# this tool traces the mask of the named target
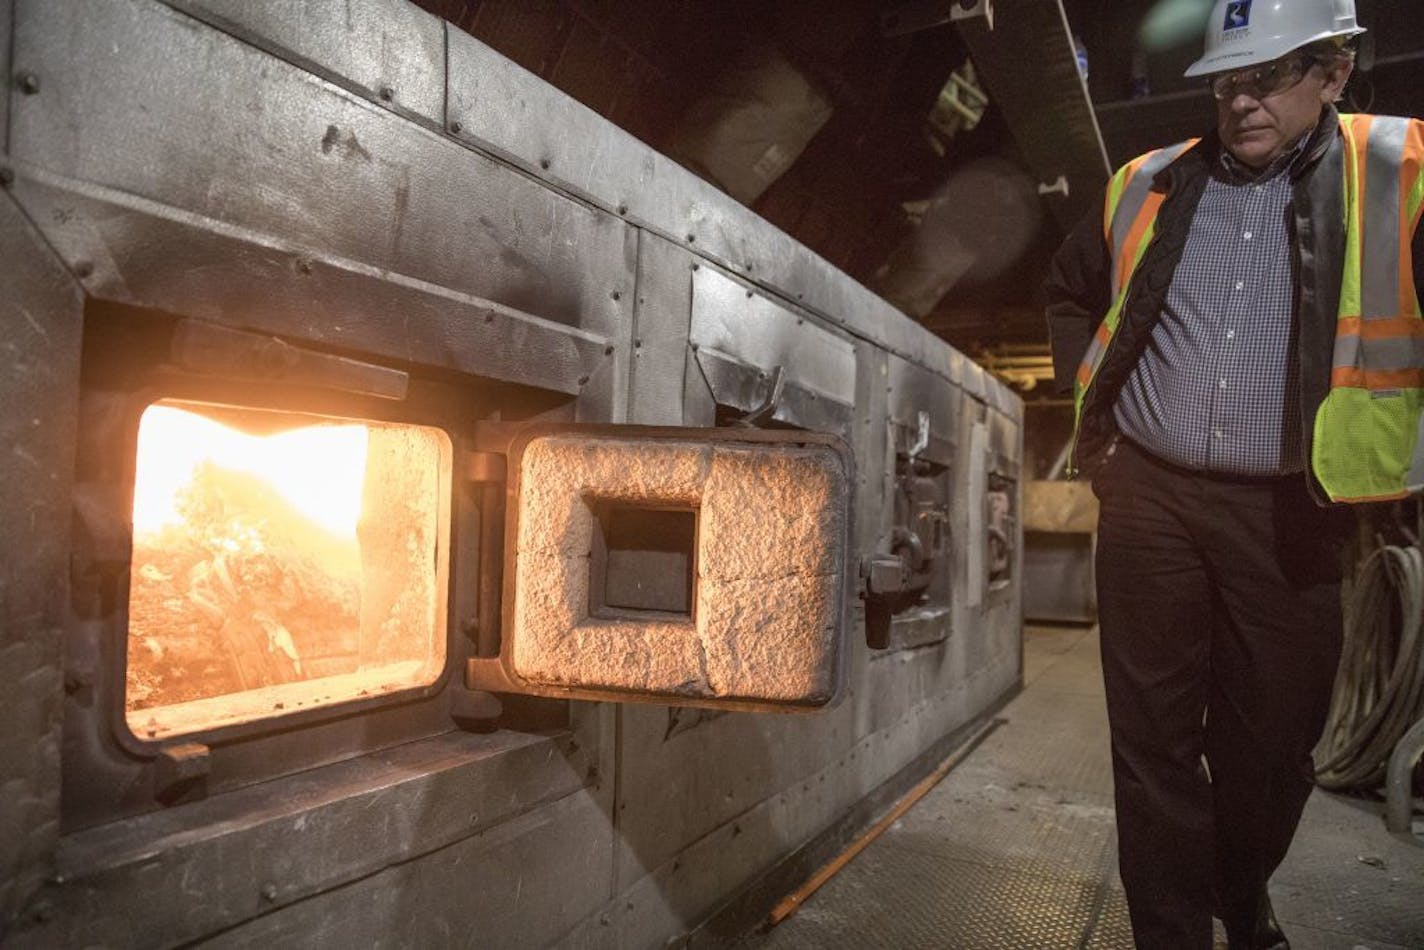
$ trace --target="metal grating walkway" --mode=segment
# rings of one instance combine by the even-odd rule
[[[1132,947],[1126,907],[1116,873],[1110,767],[1096,632],[1082,628],[1030,627],[1025,632],[1025,691],[1001,713],[1006,722],[914,807],[775,930],[742,939],[741,946],[758,950],[964,948],[968,950],[1105,950]],[[1424,950],[1424,848],[1389,836],[1377,804],[1316,792],[1291,852],[1273,880],[1272,901],[1295,950]]]

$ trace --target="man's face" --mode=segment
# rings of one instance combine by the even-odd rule
[[[1223,143],[1237,159],[1249,167],[1261,169],[1293,145],[1299,137],[1314,125],[1323,106],[1337,99],[1353,67],[1346,57],[1334,57],[1324,62],[1300,53],[1293,53],[1269,63],[1212,77],[1213,90],[1217,97],[1218,131]]]

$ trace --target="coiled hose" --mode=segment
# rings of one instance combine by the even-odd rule
[[[1383,785],[1389,756],[1402,735],[1424,716],[1424,552],[1416,545],[1398,546],[1381,544],[1361,562],[1347,601],[1342,659],[1333,688],[1327,723],[1315,753],[1317,783],[1328,790],[1375,789]]]

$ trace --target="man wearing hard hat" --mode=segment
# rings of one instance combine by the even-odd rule
[[[1352,525],[1348,504],[1400,498],[1424,487],[1424,328],[1417,287],[1423,285],[1424,124],[1417,120],[1337,113],[1334,106],[1353,68],[1352,39],[1359,34],[1352,0],[1217,0],[1209,17],[1204,55],[1186,73],[1206,77],[1216,98],[1216,125],[1204,138],[1149,153],[1127,164],[1110,179],[1102,210],[1069,236],[1050,269],[1048,312],[1059,379],[1075,396],[1074,466],[1091,477],[1100,502],[1097,568],[1103,661],[1112,743],[1121,871],[1138,947],[1210,948],[1213,914],[1224,922],[1232,948],[1288,947],[1267,897],[1267,881],[1287,850],[1312,785],[1311,749],[1320,735],[1341,647],[1340,548]]]

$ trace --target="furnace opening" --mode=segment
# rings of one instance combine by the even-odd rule
[[[164,400],[149,406],[141,416],[137,444],[125,694],[126,724],[140,739],[161,739],[428,685],[438,679],[445,664],[445,596],[451,447],[447,434],[432,427],[344,419]]]
[[[596,523],[591,561],[590,615],[617,618],[635,612],[657,612],[693,616],[697,512],[685,509],[640,508],[604,502],[595,506]]]

